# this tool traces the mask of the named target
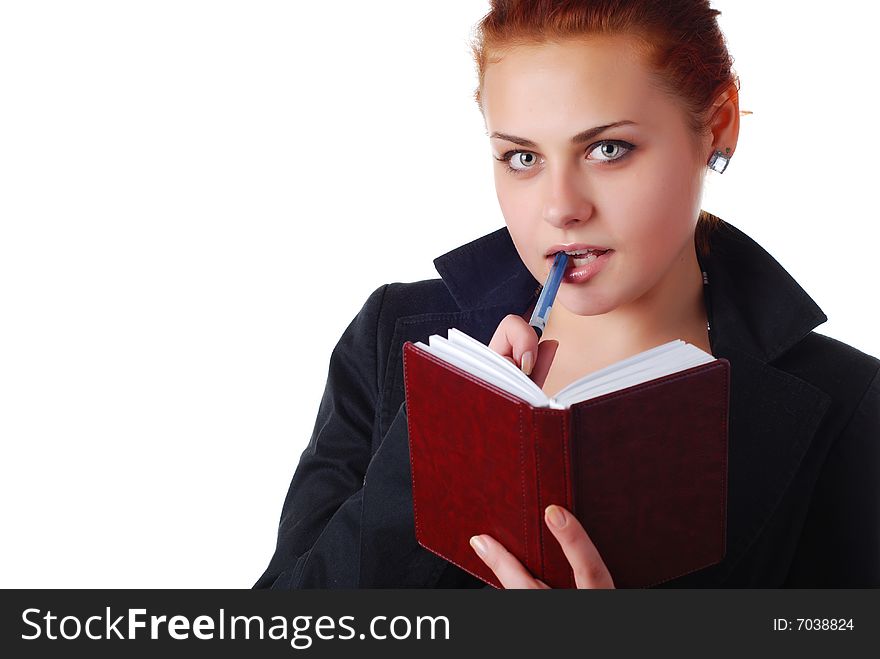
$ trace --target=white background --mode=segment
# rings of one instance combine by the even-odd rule
[[[504,224],[494,192],[488,139],[472,94],[477,81],[467,44],[473,26],[489,8],[487,0],[424,3],[409,0],[305,2],[159,0],[52,2],[0,2],[0,555],[0,587],[249,587],[265,569],[273,550],[281,505],[300,453],[311,435],[332,348],[370,293],[383,283],[434,278],[433,258]],[[839,0],[833,12],[818,2],[714,1],[741,79],[742,126],[738,151],[724,176],[709,173],[703,206],[753,236],[796,278],[830,318],[818,331],[880,356],[876,299],[877,187],[876,19],[871,2]]]

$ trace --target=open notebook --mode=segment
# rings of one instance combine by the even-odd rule
[[[531,573],[553,587],[574,587],[571,569],[559,545],[543,521],[543,510],[552,502],[572,511],[590,535],[618,587],[647,587],[719,562],[725,554],[729,385],[729,362],[678,339],[624,359],[575,381],[550,398],[516,366],[473,338],[451,327],[446,338],[432,334],[426,344],[405,342],[403,359],[416,537],[421,545],[495,587],[501,584],[468,545],[469,536],[486,532],[501,542]]]
[[[534,381],[512,363],[481,342],[455,328],[449,328],[448,339],[436,334],[430,336],[428,345],[417,341],[415,345],[438,357],[528,402],[535,407],[547,407],[553,409],[565,409],[576,403],[714,361],[716,358],[697,347],[679,339],[655,347],[627,358],[576,380],[549,398]]]

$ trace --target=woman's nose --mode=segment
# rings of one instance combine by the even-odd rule
[[[543,215],[544,220],[556,227],[564,227],[576,222],[583,222],[588,220],[592,213],[592,205],[583,180],[576,171],[562,171],[552,172],[548,172],[548,176],[544,177],[547,188],[544,192],[545,196]]]

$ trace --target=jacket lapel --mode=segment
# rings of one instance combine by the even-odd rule
[[[829,396],[812,385],[773,366],[772,362],[828,318],[810,297],[766,251],[729,223],[723,222],[710,236],[710,257],[698,257],[703,273],[713,355],[731,362],[728,472],[727,549],[723,562],[675,580],[669,585],[720,585],[728,577],[771,516],[794,475],[831,402]],[[403,316],[396,321],[386,379],[380,423],[383,436],[403,403],[402,349],[405,341],[427,341],[430,334],[442,334],[453,326],[487,344],[500,321],[509,313],[524,314],[541,288],[518,257],[506,227],[435,259],[435,265],[460,311]]]
[[[829,395],[810,384],[772,365],[774,361],[794,346],[827,318],[819,307],[773,257],[749,237],[728,223],[723,222],[711,235],[709,257],[698,257],[704,274],[704,289],[711,330],[710,335],[713,354],[730,362],[731,383],[730,390],[728,464],[727,551],[721,563],[671,582],[677,586],[699,585],[704,586],[721,585],[731,573],[770,518],[795,474],[831,403]]]
[[[728,451],[728,486],[726,555],[721,563],[670,582],[677,587],[721,585],[731,573],[771,516],[792,479],[831,402],[828,395],[802,380],[761,362],[752,356],[726,346],[720,346],[712,352],[730,361],[730,393]]]

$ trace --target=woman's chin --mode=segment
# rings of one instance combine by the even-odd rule
[[[611,304],[606,300],[599,300],[594,297],[591,300],[589,296],[579,292],[568,293],[563,285],[558,293],[556,301],[556,305],[562,306],[568,314],[581,317],[602,315],[614,309],[615,305]]]

